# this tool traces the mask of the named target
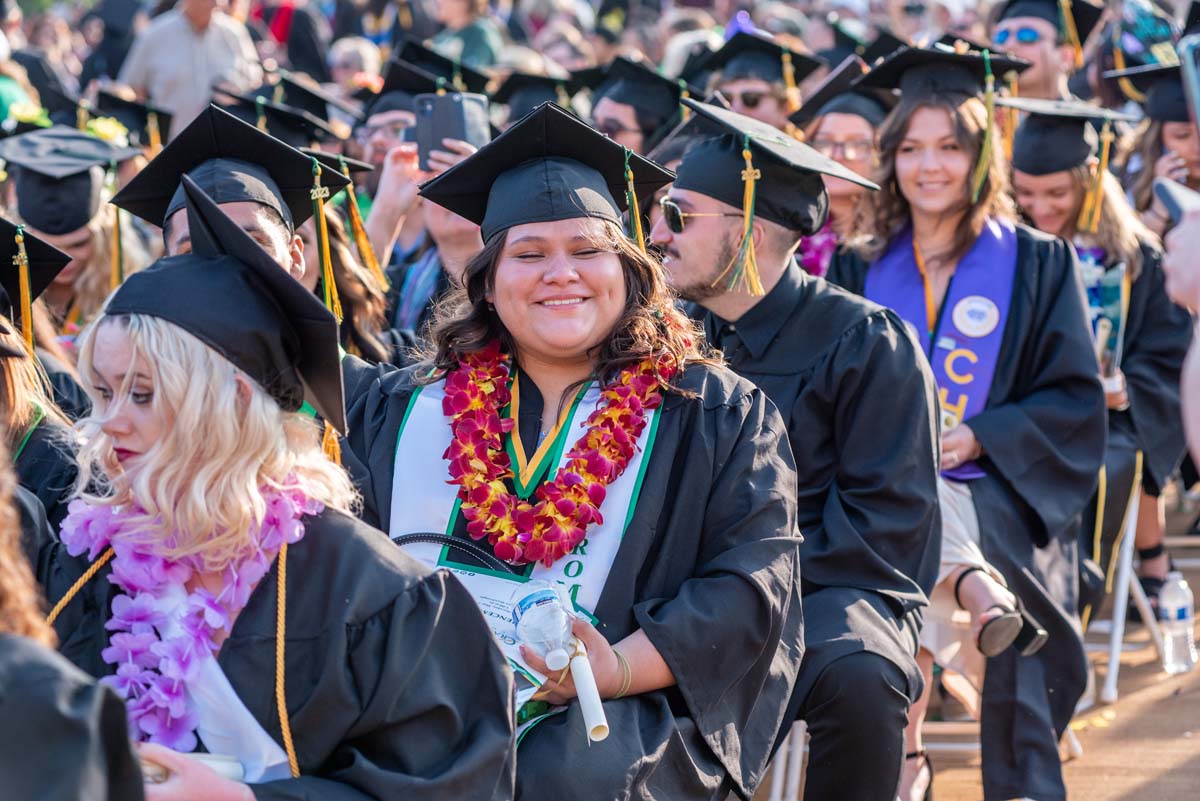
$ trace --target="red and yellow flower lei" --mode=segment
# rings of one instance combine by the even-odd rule
[[[668,380],[673,372],[651,358],[626,368],[602,390],[599,404],[586,421],[587,431],[574,445],[554,479],[538,487],[533,504],[509,491],[503,480],[513,475],[503,438],[516,424],[499,413],[510,402],[508,357],[495,342],[485,349],[465,357],[446,377],[443,411],[451,419],[452,441],[442,457],[449,461],[450,483],[460,486],[458,494],[470,537],[477,540],[487,537],[497,557],[516,565],[540,562],[548,567],[579,545],[589,524],[604,522],[599,509],[605,498],[606,488],[623,473],[635,453],[637,441],[648,421],[649,413],[662,403],[660,380]]]

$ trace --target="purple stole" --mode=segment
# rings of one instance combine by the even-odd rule
[[[973,246],[959,262],[948,287],[936,331],[929,335],[923,281],[915,261],[911,228],[907,228],[892,240],[887,250],[867,271],[864,294],[868,299],[893,309],[917,335],[929,359],[938,388],[943,433],[983,411],[993,381],[1013,292],[1017,258],[1017,237],[1013,225],[989,219]],[[967,462],[943,473],[945,477],[964,481],[982,477],[985,472],[974,462]]]

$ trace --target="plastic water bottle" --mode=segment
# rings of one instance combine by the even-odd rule
[[[1198,661],[1194,637],[1194,595],[1180,572],[1172,571],[1168,575],[1159,595],[1159,618],[1164,647],[1162,657],[1164,671],[1173,675],[1190,671]]]
[[[559,671],[568,667],[571,648],[571,616],[556,587],[545,582],[530,581],[513,607],[513,618],[519,640],[542,655],[548,668],[553,671]]]

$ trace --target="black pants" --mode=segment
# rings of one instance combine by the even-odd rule
[[[824,666],[800,708],[798,718],[806,721],[810,735],[809,758],[805,782],[805,799],[816,801],[831,799],[852,799],[856,801],[895,801],[904,759],[904,735],[910,703],[906,690],[908,683],[902,671],[890,661],[873,653],[863,651],[845,655]]]

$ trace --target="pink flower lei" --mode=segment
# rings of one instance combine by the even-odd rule
[[[174,609],[164,596],[171,586],[181,586],[203,569],[198,557],[170,560],[156,554],[153,547],[131,536],[131,523],[141,510],[119,510],[78,500],[71,502],[60,537],[73,557],[86,552],[91,561],[111,545],[114,553],[109,581],[125,592],[113,598],[110,618],[104,627],[113,633],[101,657],[116,668],[116,673],[101,680],[116,690],[126,702],[131,734],[135,740],[153,742],[181,752],[192,752],[198,743],[195,732],[198,719],[187,692],[187,683],[194,678],[201,657],[217,653],[216,637],[246,605],[255,586],[266,575],[282,543],[294,544],[304,536],[303,516],[319,514],[324,508],[299,489],[279,490],[261,489],[267,511],[247,553],[223,570],[223,588],[217,595],[199,586],[187,595],[177,636],[165,637],[161,633]]]

